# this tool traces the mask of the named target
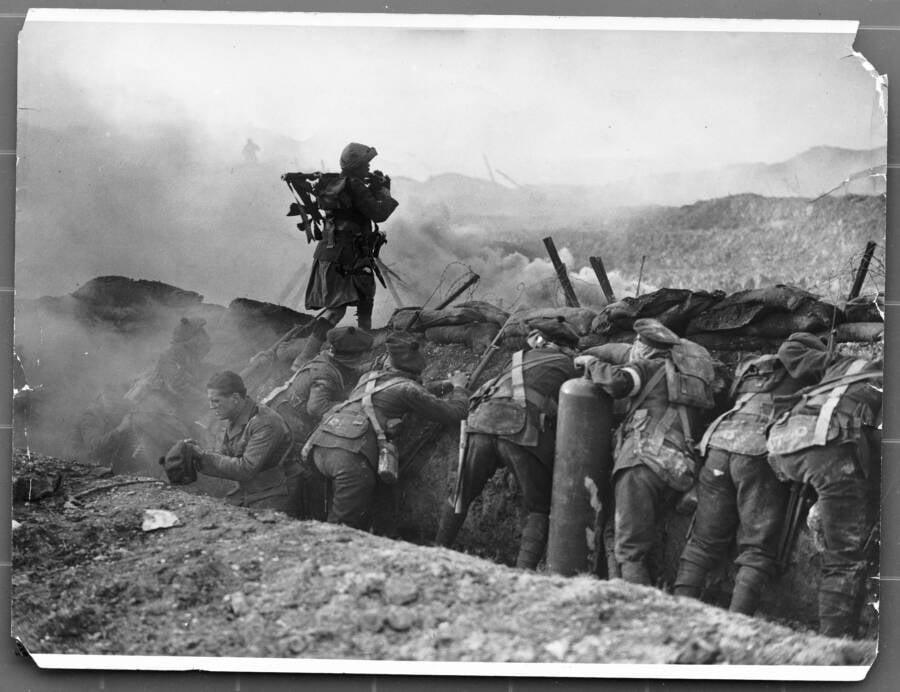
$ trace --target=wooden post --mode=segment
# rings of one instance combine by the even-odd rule
[[[870,240],[867,244],[855,276],[854,282],[847,300],[851,300],[859,296],[864,281],[866,277],[876,244],[876,243]]]
[[[646,255],[642,255],[642,258],[639,272],[639,276],[636,289],[635,297],[638,297],[640,294],[640,290]]]
[[[562,286],[567,306],[570,307],[581,307],[578,300],[568,276],[566,267],[562,262],[559,256],[552,238],[548,236],[543,241],[556,272],[559,281]]]
[[[603,264],[602,259],[598,256],[593,256],[588,259],[598,279],[601,288],[608,303],[612,303],[615,302],[615,297]]]

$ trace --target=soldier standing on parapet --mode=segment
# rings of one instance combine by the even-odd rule
[[[855,636],[864,589],[863,580],[867,565],[867,550],[874,541],[880,507],[878,497],[880,474],[881,415],[883,376],[882,362],[846,356],[839,357],[829,364],[820,383],[799,391],[792,408],[777,419],[770,429],[767,446],[772,466],[779,478],[810,484],[818,497],[812,511],[817,509],[824,538],[821,582],[819,588],[819,632],[830,637]],[[821,364],[813,363],[813,371]]]
[[[674,587],[675,595],[700,598],[708,573],[724,559],[736,537],[739,554],[735,561],[738,566],[729,610],[754,615],[767,582],[775,575],[778,543],[787,504],[787,487],[778,480],[767,461],[766,428],[772,421],[775,397],[789,395],[819,379],[828,360],[825,344],[810,333],[795,333],[784,342],[777,353],[750,358],[738,366],[732,390],[735,405],[709,425],[700,444],[700,454],[706,457],[698,482],[698,503],[691,534],[682,554]]]
[[[365,330],[371,330],[377,268],[374,259],[377,248],[385,240],[383,234],[371,225],[386,221],[399,203],[390,196],[390,178],[377,171],[370,173],[370,162],[377,154],[376,149],[359,143],[350,143],[343,150],[340,160],[342,174],[318,192],[319,205],[325,210],[325,225],[322,238],[317,245],[305,300],[306,310],[326,310],[318,319],[299,358],[304,362],[316,355],[324,342],[326,333],[341,321],[348,305],[356,305],[358,326]]]
[[[262,402],[280,414],[290,428],[298,452],[309,436],[321,420],[323,414],[336,404],[345,400],[360,376],[359,368],[363,359],[372,347],[373,339],[370,334],[351,326],[332,329],[325,336],[330,348],[324,350],[312,360],[303,365],[281,386],[272,391]],[[301,501],[300,517],[325,521],[325,497],[322,491],[323,482],[319,473],[312,464],[302,464]]]
[[[634,322],[635,340],[628,352],[610,350],[610,357],[616,362],[606,362],[593,355],[577,356],[575,365],[585,367],[594,383],[599,385],[614,398],[628,398],[629,408],[616,433],[613,476],[615,504],[615,558],[626,582],[648,585],[652,583],[647,558],[656,543],[656,522],[667,506],[673,506],[679,494],[687,491],[693,484],[696,473],[693,444],[693,432],[698,429],[702,409],[713,407],[711,388],[714,376],[711,357],[702,347],[678,336],[656,320],[644,318]]]
[[[458,422],[465,417],[469,393],[465,386],[466,374],[457,372],[449,379],[454,388],[446,401],[431,394],[418,382],[426,364],[419,341],[409,332],[394,332],[387,337],[388,360],[385,369],[364,374],[345,403],[337,405],[328,412],[307,442],[304,452],[332,487],[328,515],[328,522],[345,524],[365,530],[371,526],[376,477],[391,482],[380,473],[381,459],[396,453],[390,440],[405,414],[412,413],[424,418],[447,424]]]
[[[561,385],[576,375],[572,358],[579,336],[563,322],[548,318],[532,324],[533,330],[527,337],[528,349],[514,354],[510,366],[479,389],[472,398],[466,427],[468,431],[466,449],[456,493],[444,506],[435,543],[450,548],[465,519],[469,507],[498,468],[505,465],[513,472],[522,490],[522,500],[526,518],[516,564],[521,569],[536,569],[547,544],[553,472],[557,402]]]
[[[297,516],[299,471],[293,449],[291,432],[284,420],[272,409],[249,398],[242,380],[235,372],[225,371],[213,375],[207,385],[209,405],[219,419],[225,422],[213,450],[205,450],[192,440],[183,441],[181,450],[169,452],[169,457],[179,456],[183,464],[194,466],[188,473],[196,478],[196,472],[216,477],[238,481],[238,489],[227,496],[226,500],[231,504],[259,509],[266,508]]]

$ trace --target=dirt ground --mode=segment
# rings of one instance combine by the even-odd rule
[[[566,578],[524,572],[459,552],[384,538],[343,527],[294,520],[273,512],[253,513],[155,480],[103,475],[95,467],[19,452],[15,458],[15,492],[19,498],[49,493],[43,499],[13,504],[12,632],[31,653],[65,653],[471,661],[856,665],[874,661],[875,641],[832,640],[760,619],[734,615],[697,601],[673,598],[659,590],[587,577]],[[152,531],[141,530],[146,509],[166,509],[179,517],[174,527]]]

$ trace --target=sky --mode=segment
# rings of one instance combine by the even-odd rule
[[[48,124],[67,121],[66,90],[53,87],[64,80],[113,123],[139,131],[168,122],[194,121],[211,139],[225,141],[257,129],[298,139],[309,158],[331,164],[346,141],[359,141],[378,147],[380,167],[418,180],[449,171],[486,177],[485,160],[520,183],[603,183],[640,171],[708,169],[731,163],[780,161],[820,144],[865,150],[883,144],[886,129],[873,81],[852,53],[852,34],[836,34],[711,31],[634,31],[489,28],[437,29],[155,23],[145,15],[130,15],[135,21],[36,22],[26,26],[20,42],[20,106],[36,109],[33,121]]]
[[[386,257],[403,255],[397,244],[434,233],[459,234],[462,221],[438,204],[423,208],[412,183],[447,173],[520,184],[589,186],[624,180],[647,188],[649,203],[656,191],[645,182],[654,174],[714,169],[732,163],[783,161],[818,145],[864,150],[885,145],[886,123],[874,77],[852,53],[854,22],[793,23],[703,22],[644,22],[583,18],[491,18],[353,15],[354,25],[323,26],[348,20],[348,16],[43,10],[30,14],[19,40],[16,250],[16,288],[18,297],[67,294],[94,277],[113,274],[168,282],[224,305],[238,295],[302,308],[302,297],[284,298],[311,261],[312,250],[284,214],[291,198],[279,177],[285,171],[337,170],[340,150],[352,140],[378,148],[373,166],[397,178],[401,207],[383,228],[395,240]],[[422,255],[422,266],[406,269],[430,292],[436,271]],[[243,160],[242,147],[251,135],[260,147],[256,163]],[[519,284],[519,269],[510,269],[507,284]],[[524,229],[535,222],[522,210]],[[539,271],[554,276],[544,260]]]

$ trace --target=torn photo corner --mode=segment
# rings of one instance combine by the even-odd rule
[[[39,667],[381,674],[804,680],[860,680],[878,650],[880,406],[884,327],[887,81],[853,46],[858,22],[571,17],[30,10],[18,42],[12,633]],[[631,367],[630,386],[662,386],[663,400],[635,392],[648,425],[670,425],[649,442],[613,445],[612,429],[570,445],[586,414],[570,388],[539,393],[554,405],[519,421],[493,433],[445,423],[462,395],[452,373],[465,371],[472,387],[501,380],[516,351],[549,347],[527,337],[534,330],[593,356],[587,369]],[[398,372],[422,356],[424,388],[400,427],[380,419],[400,456],[396,485],[375,484],[376,436],[365,413],[310,421],[309,362],[331,362],[322,382],[340,380],[344,399],[368,371]],[[778,420],[796,421],[769,455],[765,433],[771,400],[750,424],[739,393],[784,392],[787,344],[812,350],[802,358],[817,389]],[[678,403],[669,383],[639,369],[635,322],[646,317],[663,323],[650,334],[688,349],[683,382],[699,378],[710,405]],[[333,440],[370,440],[374,455],[340,441],[362,480],[351,487],[314,440],[299,453],[309,433],[327,421]],[[159,462],[180,441],[187,485],[169,485]],[[487,437],[517,449],[505,466],[476,453]],[[277,426],[290,430],[296,449],[278,448]],[[849,542],[835,563],[829,531]],[[717,453],[689,461],[700,438]],[[619,431],[620,442],[641,425],[630,416]],[[770,384],[744,391],[748,371]],[[844,474],[840,492],[827,484],[834,467]],[[108,482],[110,474],[161,482]],[[390,329],[407,332],[385,346]],[[697,495],[681,496],[686,477]]]

